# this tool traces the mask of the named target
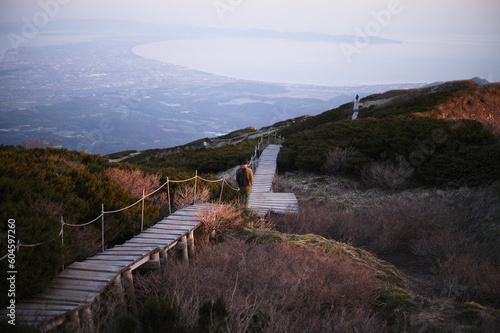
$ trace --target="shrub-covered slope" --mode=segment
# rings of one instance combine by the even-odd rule
[[[494,134],[498,132],[500,93],[499,84],[493,84],[480,87],[469,81],[459,81],[428,88],[388,92],[384,94],[369,96],[361,101],[366,105],[361,109],[359,119],[353,121],[347,119],[352,113],[352,103],[310,118],[303,122],[296,122],[279,132],[287,138],[280,159],[280,167],[290,170],[323,171],[328,173],[332,169],[329,161],[337,159],[336,172],[342,172],[359,177],[371,178],[376,177],[389,178],[382,182],[401,184],[409,181],[425,184],[479,185],[500,180],[500,146]],[[374,175],[375,169],[384,175]],[[446,119],[448,114],[452,119]]]
[[[59,271],[63,263],[69,263],[95,253],[100,247],[100,221],[83,228],[65,226],[64,231],[64,250],[62,247],[60,233],[62,215],[66,223],[79,224],[90,221],[100,215],[102,203],[107,211],[125,207],[136,201],[123,186],[106,173],[111,167],[107,160],[97,155],[91,155],[81,152],[72,152],[62,149],[26,149],[21,147],[1,146],[0,153],[0,213],[3,222],[1,232],[6,235],[9,219],[15,221],[15,241],[25,245],[43,244],[33,247],[21,247],[15,255],[15,269],[18,273],[16,280],[16,299],[22,299],[42,291]],[[105,239],[107,244],[122,241],[140,230],[141,213],[139,205],[120,214],[107,215],[105,221]],[[145,219],[146,223],[156,222],[159,208],[153,204],[152,200],[146,200]],[[7,296],[7,284],[6,275],[8,260],[1,260],[0,265],[2,272],[1,292]],[[8,238],[0,238],[1,257],[6,253]]]

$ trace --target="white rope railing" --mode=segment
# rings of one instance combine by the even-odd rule
[[[155,190],[146,195],[143,190],[143,195],[141,199],[126,207],[120,209],[108,211],[104,211],[104,203],[102,206],[101,214],[94,219],[88,222],[79,224],[66,223],[61,215],[61,226],[60,233],[52,239],[34,244],[23,244],[18,238],[17,244],[14,250],[18,252],[21,247],[36,247],[48,242],[52,241],[60,237],[64,247],[64,226],[73,227],[83,227],[92,224],[101,219],[102,223],[102,233],[101,237],[102,247],[103,252],[105,245],[104,240],[104,218],[106,214],[115,214],[129,209],[142,202],[141,232],[143,231],[144,209],[144,200],[159,191],[164,187],[167,186],[167,198],[169,206],[169,214],[171,214],[170,192],[170,188],[168,185],[171,183],[181,183],[195,180],[195,194],[196,196],[197,179],[210,183],[216,183],[221,182],[221,187],[219,199],[219,203],[222,202],[222,195],[224,187],[224,184],[233,191],[238,191],[238,188],[234,188],[227,182],[226,178],[215,180],[209,180],[198,176],[198,172],[196,171],[195,176],[184,180],[170,180],[167,176],[167,181]],[[258,164],[258,160],[261,153],[270,143],[270,138],[273,133],[274,135],[274,144],[278,139],[280,145],[283,139],[281,136],[277,136],[277,131],[273,131],[260,136],[249,164],[254,172]],[[0,258],[1,261],[8,257],[10,253],[9,253]],[[264,142],[264,136],[267,136],[267,145]]]
[[[211,180],[205,179],[197,175],[197,170],[196,175],[188,179],[182,180],[170,180],[167,176],[167,181],[155,190],[146,195],[143,190],[143,195],[140,199],[128,206],[120,209],[115,210],[105,211],[103,206],[101,214],[94,219],[88,222],[76,224],[65,222],[61,215],[61,226],[60,233],[55,237],[49,240],[33,244],[24,244],[18,239],[17,246],[12,250],[18,251],[22,247],[36,247],[54,240],[62,236],[62,242],[64,245],[64,226],[73,227],[83,227],[94,223],[100,219],[104,222],[104,216],[108,214],[115,214],[129,209],[140,203],[144,203],[144,199],[145,199],[153,195],[170,183],[180,183],[187,182],[199,179],[209,183],[216,183],[221,182],[221,191],[219,199],[220,203],[222,200],[223,183],[226,183],[230,189],[237,191],[239,190],[229,185],[225,179]],[[143,230],[144,205],[142,206],[141,233]],[[104,252],[104,223],[102,229],[102,249]],[[170,189],[168,185],[169,214],[171,213],[170,196]],[[8,257],[9,253],[0,258],[1,261]]]

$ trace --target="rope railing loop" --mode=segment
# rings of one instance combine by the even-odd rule
[[[49,242],[61,237],[61,244],[64,249],[64,226],[73,227],[84,227],[94,223],[101,219],[101,250],[104,251],[105,247],[105,215],[118,213],[129,209],[142,202],[141,223],[141,232],[143,231],[144,225],[144,221],[145,199],[153,195],[166,186],[167,188],[167,198],[170,215],[172,212],[170,190],[170,183],[179,183],[188,182],[194,180],[195,182],[195,198],[198,184],[197,180],[200,179],[202,181],[210,183],[221,183],[221,186],[219,198],[219,203],[221,203],[224,186],[226,186],[232,190],[238,192],[238,188],[234,188],[227,180],[225,175],[222,179],[214,180],[209,180],[198,176],[198,172],[196,169],[195,176],[184,180],[170,180],[168,176],[166,182],[150,193],[145,194],[145,189],[143,189],[143,194],[141,198],[132,204],[120,209],[105,211],[103,203],[101,206],[101,213],[93,220],[83,223],[79,223],[77,224],[65,222],[63,216],[61,216],[60,225],[61,225],[59,234],[54,238],[34,244],[24,244],[18,239],[17,244],[14,250],[18,251],[22,247],[34,248],[40,246],[45,243]],[[262,135],[255,149],[250,163],[254,169],[258,163],[258,160],[260,145],[264,148],[263,135]],[[9,253],[0,258],[0,261],[6,259],[9,255]],[[195,199],[193,201],[195,204]]]

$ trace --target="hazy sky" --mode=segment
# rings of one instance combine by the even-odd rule
[[[93,0],[0,0],[0,20],[5,21],[18,21],[25,17],[29,19],[43,8],[43,4],[54,10],[54,18],[102,18],[127,19],[162,24],[190,24],[195,25],[240,28],[250,28],[257,27],[276,30],[309,31],[316,31],[334,34],[352,34],[356,25],[362,29],[373,19],[373,12],[392,9],[390,20],[381,33],[382,37],[419,36],[430,39],[436,36],[480,36],[496,38],[500,35],[500,1],[496,0],[304,0],[297,1],[281,0]]]
[[[43,12],[48,13],[52,19],[75,18],[104,18],[132,20],[160,24],[182,24],[243,29],[258,28],[282,31],[312,31],[333,34],[363,34],[399,40],[405,43],[430,43],[427,53],[431,54],[434,48],[447,47],[442,42],[453,43],[453,52],[463,58],[468,58],[470,62],[482,62],[482,68],[470,71],[489,79],[500,80],[500,58],[500,0],[302,0],[298,1],[282,0],[71,0],[0,0],[0,22],[18,22],[43,18]],[[358,40],[357,49],[348,49],[341,51],[347,54],[346,58],[365,47],[362,40]],[[466,59],[462,59],[457,68],[467,67]],[[488,58],[483,57],[485,53],[489,54]]]

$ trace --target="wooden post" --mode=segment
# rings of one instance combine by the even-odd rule
[[[80,319],[81,324],[82,322],[81,331],[83,332],[87,332],[92,333],[96,332],[93,315],[91,308],[91,305],[87,305],[82,311],[82,319]]]
[[[141,232],[143,232],[144,220],[144,201],[145,191],[143,188],[142,203],[142,208],[141,225]]]
[[[122,274],[123,280],[122,278],[123,287],[126,293],[126,295],[128,299],[128,310],[133,314],[137,313],[137,307],[136,303],[135,292],[133,282],[133,275],[131,270],[129,269],[128,269],[122,272]]]
[[[171,213],[171,209],[170,196],[169,183],[169,179],[167,176],[167,194],[168,202],[169,212],[169,216]]]
[[[195,245],[194,232],[192,229],[189,233],[187,240],[188,253],[189,257],[194,257],[195,251]]]
[[[64,224],[63,217],[61,214],[61,237],[62,251],[61,249],[62,255],[62,270],[64,270],[64,262],[65,264],[64,255],[65,251],[64,250]]]
[[[127,307],[126,303],[124,290],[122,281],[121,280],[121,275],[119,274],[114,278],[113,283],[113,285],[116,291],[117,296],[119,304],[118,307],[118,311],[120,316],[122,316],[126,315],[127,311]]]
[[[177,244],[177,249],[180,253],[181,259],[186,262],[188,262],[189,258],[188,250],[187,245],[187,239],[186,235],[182,235],[180,240]]]
[[[73,323],[79,328],[80,328],[80,319],[78,311],[72,311],[68,316],[68,320]]]
[[[223,191],[225,181],[225,177],[224,175],[223,180],[221,186],[220,198],[219,199],[219,204],[221,204],[222,197]]]
[[[195,180],[194,193],[193,204],[197,203],[196,202],[197,185],[197,177],[198,179],[197,169],[195,175]]]
[[[161,266],[165,266],[167,264],[168,260],[168,251],[164,249],[160,251],[160,264]]]
[[[150,255],[150,257],[151,267],[155,269],[160,269],[160,264],[161,266],[160,259],[160,254],[159,252],[155,252]]]
[[[104,214],[105,216],[104,211],[104,204],[102,204],[102,235],[101,239],[102,245],[102,252],[104,252]]]

